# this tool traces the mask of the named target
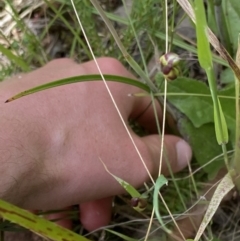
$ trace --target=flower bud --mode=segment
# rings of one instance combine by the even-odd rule
[[[180,69],[178,65],[181,59],[177,54],[169,52],[161,56],[159,60],[161,67],[162,72],[164,76],[167,80],[173,80],[177,78],[180,74],[181,73]]]
[[[132,198],[131,201],[131,206],[136,210],[140,212],[144,211],[147,206],[147,200],[143,198],[135,197],[137,198]]]

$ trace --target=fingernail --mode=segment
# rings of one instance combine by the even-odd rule
[[[176,146],[178,161],[179,168],[181,169],[187,166],[188,163],[191,159],[192,155],[192,151],[190,147],[187,142],[183,141],[185,140],[181,140],[177,142]]]

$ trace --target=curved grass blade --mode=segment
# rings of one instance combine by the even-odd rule
[[[229,172],[228,172],[221,181],[217,187],[211,200],[207,210],[205,214],[201,224],[199,228],[195,238],[194,241],[198,241],[203,233],[208,224],[211,220],[217,209],[221,201],[224,197],[234,186],[231,176],[233,175]]]
[[[90,241],[90,240],[73,232],[58,225],[43,218],[37,216],[27,211],[6,202],[2,200],[0,200],[0,216],[4,218],[6,220],[16,223],[21,226],[32,231],[40,236],[56,241]]]
[[[94,81],[102,81],[101,75],[83,75],[79,76],[76,76],[68,78],[66,78],[58,80],[45,84],[38,86],[22,92],[12,97],[5,101],[6,102],[10,102],[17,99],[22,97],[28,95],[41,91],[52,88],[60,86],[79,82]],[[140,82],[136,80],[120,76],[112,75],[104,75],[105,80],[110,81],[118,82],[130,85],[135,86],[150,93],[150,89],[147,85]]]
[[[159,212],[158,195],[160,189],[163,185],[167,185],[168,181],[164,176],[165,175],[161,175],[157,178],[156,183],[154,188],[153,201],[153,206],[155,214],[159,222],[162,226],[163,230],[170,234],[171,232],[171,230],[167,229],[165,226],[165,225],[162,220],[161,216]]]

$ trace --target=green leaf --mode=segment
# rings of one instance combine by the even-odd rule
[[[188,78],[181,77],[174,81],[168,83],[168,101],[176,107],[180,111],[186,115],[191,120],[195,127],[199,127],[206,123],[213,122],[213,104],[211,98],[210,91],[208,87],[205,83]],[[234,124],[235,114],[235,88],[232,84],[231,86],[222,90],[218,92],[220,101],[226,118],[232,124]]]
[[[79,82],[94,81],[102,81],[102,79],[101,75],[82,75],[80,76],[76,76],[68,78],[66,78],[58,80],[45,84],[38,86],[22,92],[8,99],[6,102],[9,102],[22,97],[28,95],[41,91],[52,88],[60,86]],[[104,75],[105,80],[107,81],[111,81],[118,82],[135,86],[148,92],[150,92],[150,88],[146,85],[136,80],[120,76],[110,75]]]
[[[210,123],[203,125],[199,128],[195,128],[191,122],[186,118],[181,118],[178,124],[181,134],[187,139],[191,146],[193,151],[194,156],[196,159],[200,167],[202,167],[204,171],[208,174],[208,178],[211,180],[224,165],[223,158],[219,158],[207,165],[206,164],[214,158],[222,154],[222,147],[217,144],[215,136],[214,124]]]
[[[212,55],[210,49],[210,45],[209,41],[207,37],[207,25],[205,13],[204,5],[202,0],[196,0],[195,3],[196,26],[197,40],[198,53],[198,57],[200,64],[202,68],[207,69],[212,67]]]
[[[56,241],[90,241],[90,240],[73,232],[58,225],[43,218],[37,216],[29,212],[6,202],[2,200],[0,200],[0,216],[4,218],[6,220],[16,223],[21,226],[28,229],[45,238],[50,239]]]
[[[168,96],[168,101],[176,107],[190,119],[195,127],[199,127],[206,123],[213,122],[213,106],[211,97],[209,89],[205,83],[191,79],[182,77],[174,81],[168,83],[168,93],[175,93],[179,95]],[[180,95],[183,93],[188,93],[189,95],[184,96]],[[197,93],[197,96],[193,95]]]
[[[201,67],[205,69],[207,75],[213,101],[214,109],[214,120],[216,133],[216,137],[219,144],[222,145],[228,142],[228,133],[227,126],[224,115],[222,111],[221,104],[218,99],[217,94],[217,88],[216,84],[214,70],[213,72],[212,56],[210,48],[210,44],[208,40],[207,25],[204,4],[202,0],[196,0],[195,3],[196,26],[197,37],[198,57]]]
[[[221,83],[225,84],[234,83],[234,74],[231,68],[226,68],[226,69],[222,71],[220,77]]]
[[[211,99],[209,87],[205,83],[191,79],[182,77],[174,81],[168,83],[168,101],[176,107],[180,112],[185,114],[191,121],[194,127],[198,128],[205,124],[214,122],[213,109],[213,103]],[[235,87],[236,86],[232,85],[218,92],[218,94],[221,104],[230,132],[232,141],[234,140],[235,132]]]

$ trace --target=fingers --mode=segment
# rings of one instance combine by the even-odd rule
[[[159,165],[161,165],[161,173],[165,175],[169,175],[169,170],[168,166],[170,167],[173,172],[177,172],[186,167],[189,162],[190,161],[192,156],[192,152],[190,146],[182,139],[176,136],[169,135],[165,135],[164,138],[164,148],[163,159],[162,163],[160,163],[160,159],[161,141],[159,136],[157,135],[150,135],[142,138],[142,140],[145,144],[148,149],[151,158],[150,158],[153,163],[151,172],[155,177],[158,175]]]
[[[104,226],[108,225],[111,219],[112,207],[112,203],[113,199],[112,197],[108,197],[103,199],[92,201],[85,203],[80,204],[80,218],[81,222],[85,229],[89,231],[90,232]]]

